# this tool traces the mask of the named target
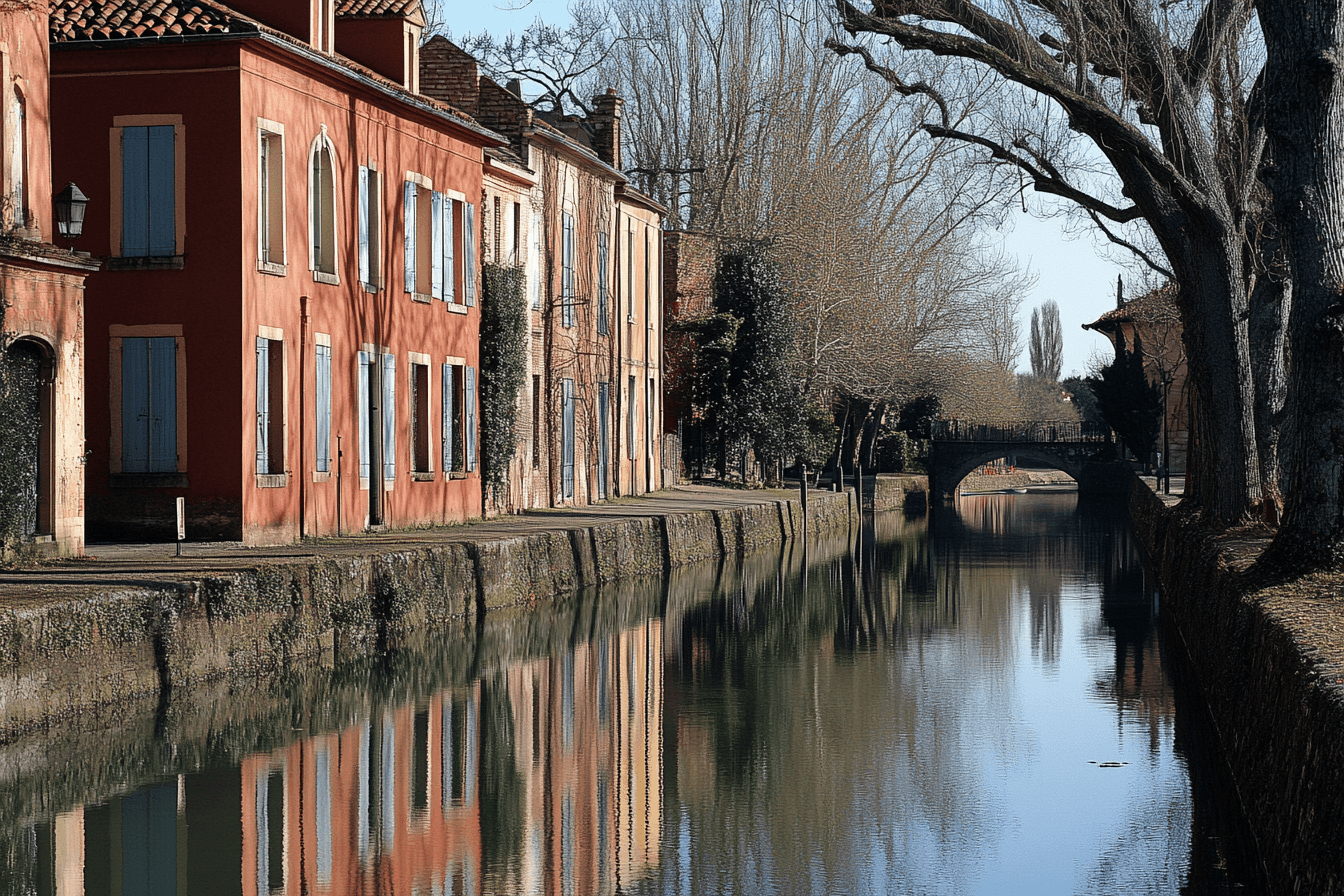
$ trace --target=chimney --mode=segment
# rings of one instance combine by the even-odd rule
[[[420,74],[419,86],[421,94],[449,104],[474,117],[478,114],[479,96],[478,66],[475,59],[442,36],[437,35],[420,48],[419,56]]]
[[[506,84],[506,90],[511,93],[517,98],[521,99],[521,83],[519,78],[512,78]]]
[[[1123,285],[1123,280],[1122,275],[1117,275],[1117,309],[1122,308],[1124,304]]]
[[[620,124],[624,102],[616,93],[615,89],[609,88],[606,93],[593,98],[594,109],[587,119],[593,133],[592,146],[602,161],[614,168],[621,169]]]

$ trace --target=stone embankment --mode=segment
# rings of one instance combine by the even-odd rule
[[[1310,578],[1259,590],[1247,584],[1245,572],[1269,541],[1264,533],[1209,533],[1192,516],[1172,507],[1136,478],[1129,505],[1137,530],[1155,563],[1163,589],[1164,612],[1176,623],[1216,726],[1273,892],[1301,896],[1344,893],[1344,656],[1344,593],[1339,576]]]
[[[195,575],[152,568],[140,579],[123,573],[111,584],[97,588],[98,561],[38,571],[48,586],[23,585],[10,575],[0,585],[0,743],[36,726],[89,709],[211,680],[263,675],[360,658],[425,630],[483,620],[488,614],[627,577],[659,574],[696,562],[778,544],[803,533],[804,517],[797,498],[744,493],[713,499],[724,490],[677,490],[672,496],[566,514],[541,514],[450,530],[442,537],[420,532],[363,543],[349,538],[329,547],[304,544],[305,551],[258,551],[244,562],[211,561]],[[858,509],[852,492],[810,494],[806,525],[809,536],[856,531]],[[72,590],[59,584],[78,580],[82,586]]]

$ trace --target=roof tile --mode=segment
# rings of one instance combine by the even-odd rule
[[[147,34],[199,34],[229,32],[234,18],[226,9],[207,2],[193,3],[185,8],[168,0],[54,0],[51,8],[50,25],[51,40],[59,42],[137,37]]]

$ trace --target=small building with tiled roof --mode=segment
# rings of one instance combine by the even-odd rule
[[[1117,293],[1117,307],[1082,327],[1107,335],[1115,348],[1122,339],[1126,350],[1133,351],[1137,340],[1144,359],[1144,368],[1150,382],[1162,386],[1166,406],[1164,436],[1171,470],[1178,475],[1186,471],[1190,426],[1190,391],[1187,380],[1186,356],[1179,311],[1175,303],[1177,285],[1168,283],[1127,302],[1121,293]],[[1159,451],[1165,442],[1159,439]]]
[[[105,259],[104,269],[88,280],[86,329],[88,457],[87,513],[90,531],[104,537],[156,538],[172,532],[176,497],[185,498],[187,537],[281,544],[302,536],[463,520],[482,513],[477,411],[479,257],[485,153],[506,142],[452,105],[419,94],[419,44],[424,20],[416,1],[248,0],[55,0],[51,20],[54,166],[59,182],[76,181],[91,198],[84,233],[74,247]]]

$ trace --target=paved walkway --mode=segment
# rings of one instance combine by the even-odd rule
[[[294,545],[275,547],[249,547],[239,542],[184,542],[181,557],[176,557],[174,543],[142,544],[89,544],[86,558],[50,562],[34,568],[0,571],[0,608],[28,607],[49,601],[89,598],[111,591],[150,588],[275,563],[318,558],[381,553],[414,546],[501,539],[542,532],[560,531],[593,526],[619,518],[646,518],[704,510],[728,509],[797,496],[795,491],[734,489],[710,486],[681,486],[642,497],[616,499],[604,504],[571,509],[548,509],[442,527],[362,533],[340,538],[309,539]]]

